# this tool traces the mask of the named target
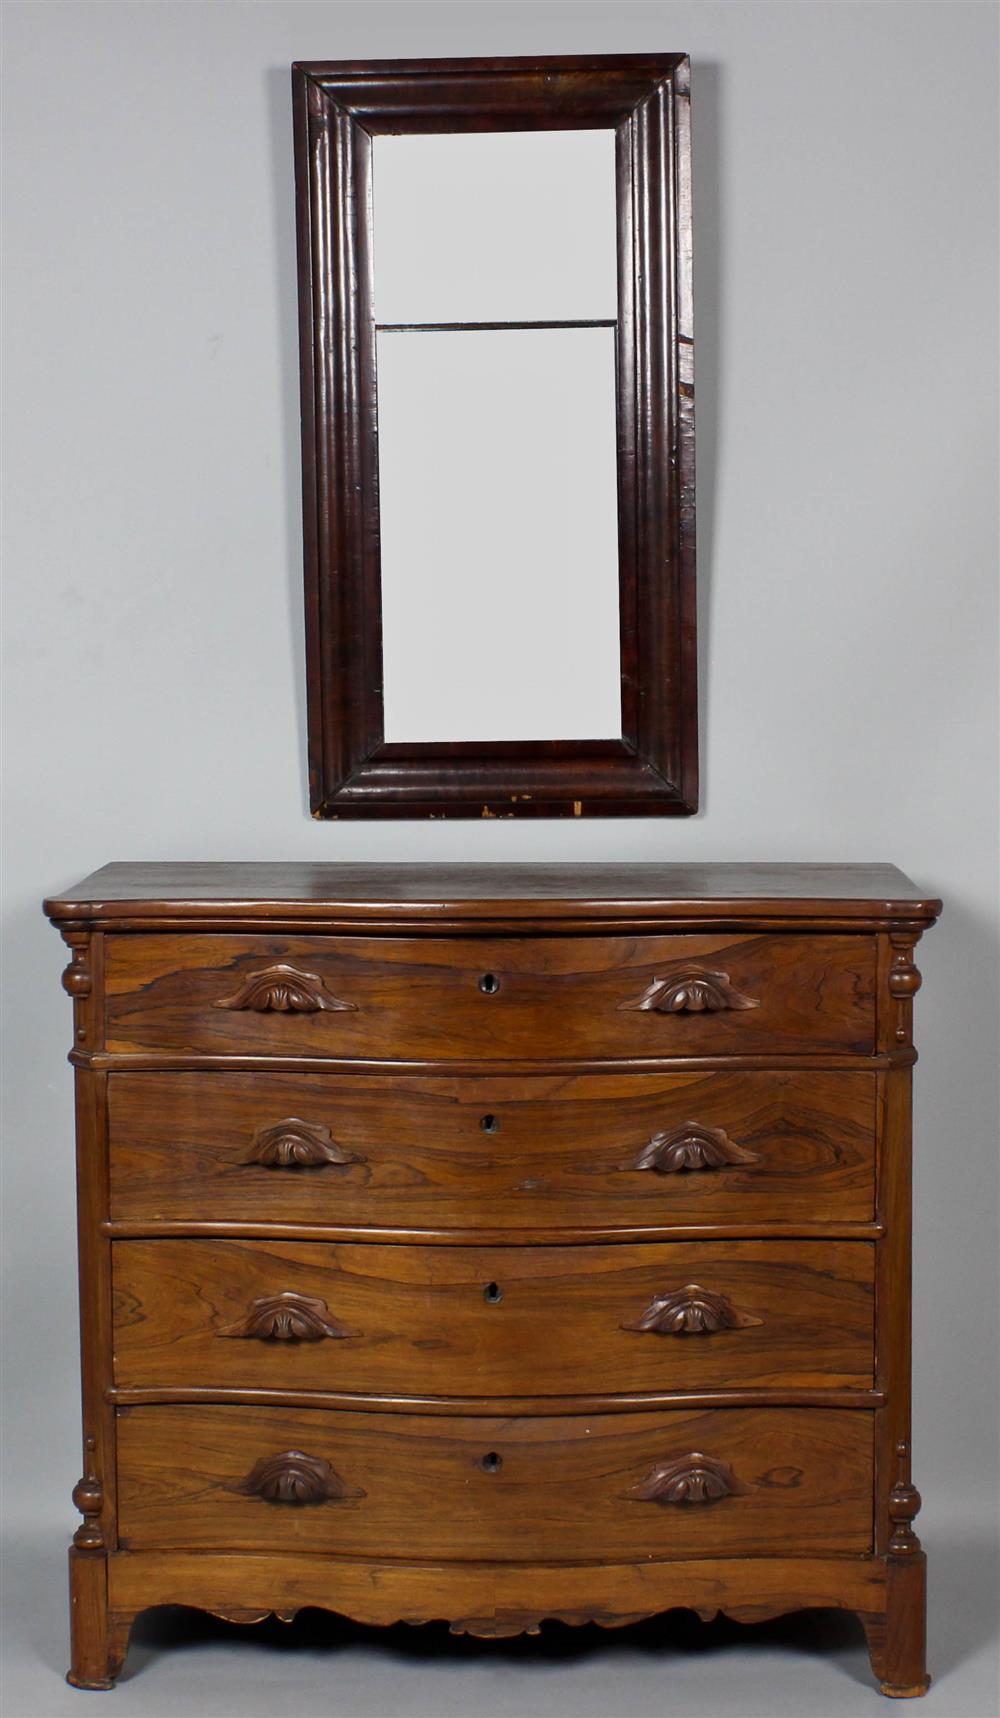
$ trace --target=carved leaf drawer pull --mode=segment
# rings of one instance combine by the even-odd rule
[[[638,1319],[621,1324],[624,1330],[676,1335],[708,1335],[728,1330],[762,1325],[762,1318],[737,1310],[725,1294],[704,1289],[695,1283],[671,1292],[655,1296]]]
[[[366,1161],[363,1157],[338,1144],[325,1126],[306,1123],[291,1116],[285,1120],[258,1130],[246,1155],[239,1160],[242,1164],[297,1169],[346,1164]]]
[[[230,1010],[248,1010],[256,1012],[310,1013],[321,1011],[356,1011],[356,1005],[339,999],[327,990],[321,976],[280,963],[249,974],[232,994],[214,1002],[213,1007]]]
[[[324,1502],[363,1497],[365,1493],[358,1488],[350,1489],[324,1458],[309,1455],[295,1448],[259,1459],[245,1479],[226,1489],[269,1502],[297,1505],[316,1505]]]
[[[654,978],[643,993],[636,999],[620,1004],[620,1009],[675,1014],[754,1009],[760,1006],[759,1000],[747,996],[738,990],[726,973],[691,965],[678,970],[669,976]]]
[[[216,1333],[219,1337],[252,1339],[295,1343],[344,1338],[348,1335],[331,1317],[324,1299],[308,1297],[292,1291],[286,1291],[275,1295],[260,1297],[252,1302],[243,1318],[232,1325],[218,1329]]]
[[[641,1149],[632,1167],[636,1170],[652,1170],[659,1173],[676,1173],[689,1170],[717,1169],[740,1164],[757,1164],[760,1160],[758,1155],[743,1148],[730,1139],[723,1129],[707,1127],[692,1120],[665,1132],[656,1133]]]
[[[751,1489],[736,1477],[727,1463],[699,1452],[694,1452],[655,1465],[646,1478],[631,1488],[626,1495],[635,1501],[654,1502],[662,1506],[708,1504],[729,1496],[747,1495]]]

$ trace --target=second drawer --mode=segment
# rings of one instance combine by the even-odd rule
[[[264,1388],[285,1391],[323,1390],[407,1396],[547,1396],[776,1386],[806,1388],[870,1387],[873,1379],[874,1246],[860,1241],[742,1242],[503,1248],[161,1239],[114,1243],[115,1379],[118,1386]]]
[[[405,1076],[384,1069],[361,1076],[306,1073],[115,1072],[108,1081],[111,1215],[122,1223],[215,1221],[409,1230],[491,1229],[531,1236],[537,1230],[651,1228],[674,1225],[870,1222],[874,1216],[878,1078],[874,1072],[739,1068],[633,1074]]]

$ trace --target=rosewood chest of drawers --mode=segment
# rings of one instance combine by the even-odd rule
[[[84,1459],[71,1561],[72,1683],[108,1688],[122,1665],[132,1618],[146,1606],[182,1602],[243,1622],[317,1605],[372,1624],[439,1619],[480,1636],[535,1630],[547,1618],[618,1623],[682,1606],[752,1621],[805,1606],[840,1606],[859,1613],[884,1693],[924,1692],[924,1557],[912,1525],[920,1502],[910,1476],[910,1101],[915,942],[940,910],[892,867],[124,865],[107,867],[45,907],[69,944],[77,1099]]]

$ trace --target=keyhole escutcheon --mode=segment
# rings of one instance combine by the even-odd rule
[[[489,995],[496,994],[500,988],[500,980],[497,975],[491,972],[487,972],[480,977],[479,982],[479,987],[482,993]]]

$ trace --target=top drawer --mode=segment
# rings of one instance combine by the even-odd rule
[[[835,1051],[870,1054],[874,1045],[875,944],[871,935],[698,935],[495,939],[205,935],[110,934],[106,952],[107,1046],[110,1051],[358,1058],[425,1061],[644,1058]]]

